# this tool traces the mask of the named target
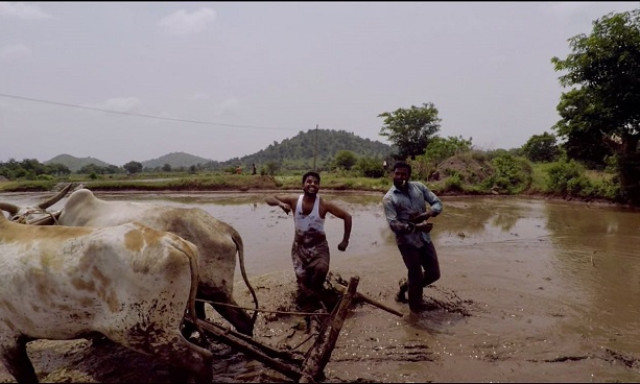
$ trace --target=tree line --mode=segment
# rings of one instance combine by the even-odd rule
[[[43,164],[36,159],[24,159],[20,162],[12,158],[7,162],[0,162],[0,177],[10,180],[22,179],[33,180],[48,180],[57,177],[62,177],[67,176],[73,173],[66,165],[58,163]],[[89,164],[84,166],[74,173],[78,174],[95,175],[134,173],[140,172],[143,168],[141,163],[132,161],[120,167],[113,165],[101,166],[94,164]]]

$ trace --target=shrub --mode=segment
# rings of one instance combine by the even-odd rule
[[[571,194],[585,187],[587,185],[582,181],[577,181],[581,176],[584,177],[585,168],[574,160],[569,161],[563,160],[552,166],[547,170],[548,180],[548,190],[558,193],[567,193]]]
[[[462,192],[464,189],[462,184],[462,180],[459,173],[455,173],[446,179],[445,184],[444,190],[447,191]]]
[[[532,180],[532,168],[528,161],[524,159],[515,157],[507,153],[503,153],[494,158],[491,162],[494,168],[494,174],[489,177],[483,184],[485,188],[496,189],[502,193],[515,194],[520,193],[530,187]]]
[[[358,161],[356,165],[356,169],[360,172],[360,174],[366,177],[375,178],[379,178],[385,176],[385,170],[380,159],[374,158],[365,158],[363,157],[358,159]]]

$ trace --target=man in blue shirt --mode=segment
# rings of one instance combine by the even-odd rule
[[[395,162],[393,169],[393,184],[383,198],[383,206],[387,221],[396,238],[396,242],[408,272],[408,284],[401,285],[397,298],[400,301],[404,301],[404,292],[408,291],[408,299],[410,310],[415,313],[420,312],[426,309],[422,298],[423,288],[441,278],[437,254],[429,233],[432,227],[432,223],[427,222],[427,218],[438,216],[442,211],[443,207],[440,199],[422,183],[415,181],[410,181],[411,167],[407,162]],[[427,212],[427,203],[430,207]]]

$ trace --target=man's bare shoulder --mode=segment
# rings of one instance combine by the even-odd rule
[[[324,213],[329,212],[338,217],[340,217],[348,214],[348,212],[344,209],[335,203],[331,201],[327,200],[321,198],[319,202],[321,211],[326,212]]]

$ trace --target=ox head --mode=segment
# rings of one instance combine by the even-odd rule
[[[43,225],[49,225],[54,223],[61,212],[48,212],[47,209],[59,201],[70,191],[74,184],[67,184],[59,193],[34,207],[19,207],[14,204],[6,202],[0,202],[0,210],[8,212],[11,221],[28,224]]]

